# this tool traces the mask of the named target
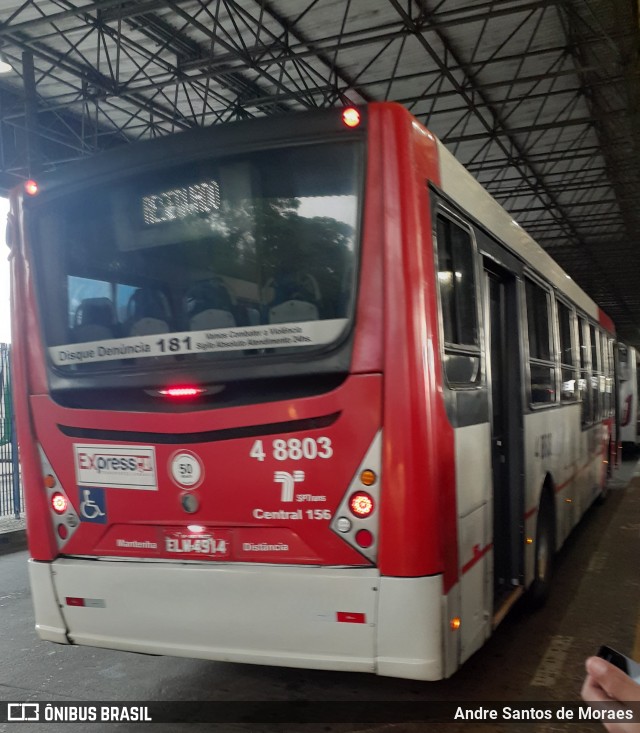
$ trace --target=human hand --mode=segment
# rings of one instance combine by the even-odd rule
[[[622,703],[640,703],[640,685],[621,670],[603,659],[598,657],[591,657],[586,660],[586,667],[587,675],[582,686],[581,695],[586,702],[612,703],[612,701]],[[605,729],[611,733],[640,733],[640,723],[624,722],[619,723],[603,722]]]

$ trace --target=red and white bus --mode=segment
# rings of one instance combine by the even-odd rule
[[[39,635],[55,642],[218,660],[355,671],[430,681],[449,676],[487,639],[514,601],[527,590],[538,600],[547,592],[553,555],[594,499],[603,494],[616,450],[612,322],[462,167],[435,137],[398,104],[378,103],[358,109],[316,111],[287,117],[241,121],[131,145],[34,181],[13,194],[10,214],[16,407],[27,508],[31,584]]]
[[[629,450],[635,450],[640,440],[638,403],[638,398],[640,371],[638,365],[639,356],[635,348],[618,342],[618,383],[620,414],[620,441],[623,448]]]

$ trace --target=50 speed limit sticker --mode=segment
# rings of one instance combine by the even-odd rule
[[[181,489],[190,490],[197,488],[201,484],[204,479],[205,472],[202,462],[198,456],[190,451],[179,451],[170,458],[169,465],[169,472],[172,479]]]

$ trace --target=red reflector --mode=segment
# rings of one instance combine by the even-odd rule
[[[63,514],[67,510],[68,504],[67,498],[62,494],[57,492],[52,495],[51,500],[51,504],[54,511],[59,514]]]
[[[66,605],[71,606],[84,607],[85,603],[84,598],[74,597],[66,597]]]
[[[182,387],[174,387],[157,390],[160,395],[172,398],[181,398],[194,397],[203,394],[206,390],[200,387],[190,387],[184,386]]]
[[[66,539],[68,535],[68,530],[65,524],[59,524],[57,527],[57,532],[59,537],[64,540]]]
[[[366,623],[366,617],[364,613],[342,612],[336,612],[336,618],[337,622],[346,623]]]
[[[35,196],[39,191],[39,187],[37,182],[32,179],[28,179],[24,185],[24,189],[27,194],[31,196]]]
[[[355,536],[355,540],[358,545],[364,549],[371,547],[374,541],[372,533],[365,529],[362,529],[357,532]]]
[[[374,506],[373,498],[367,492],[358,492],[353,494],[349,502],[349,506],[352,513],[356,516],[362,518],[369,516],[373,512]]]
[[[354,128],[360,124],[361,118],[360,112],[354,108],[346,108],[342,113],[342,118],[343,122],[347,127]]]

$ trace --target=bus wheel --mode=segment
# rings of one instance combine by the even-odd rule
[[[535,548],[535,570],[534,579],[529,590],[529,598],[531,606],[535,608],[541,607],[546,601],[549,595],[553,566],[555,547],[554,537],[555,533],[552,501],[546,493],[542,498],[538,514]]]

